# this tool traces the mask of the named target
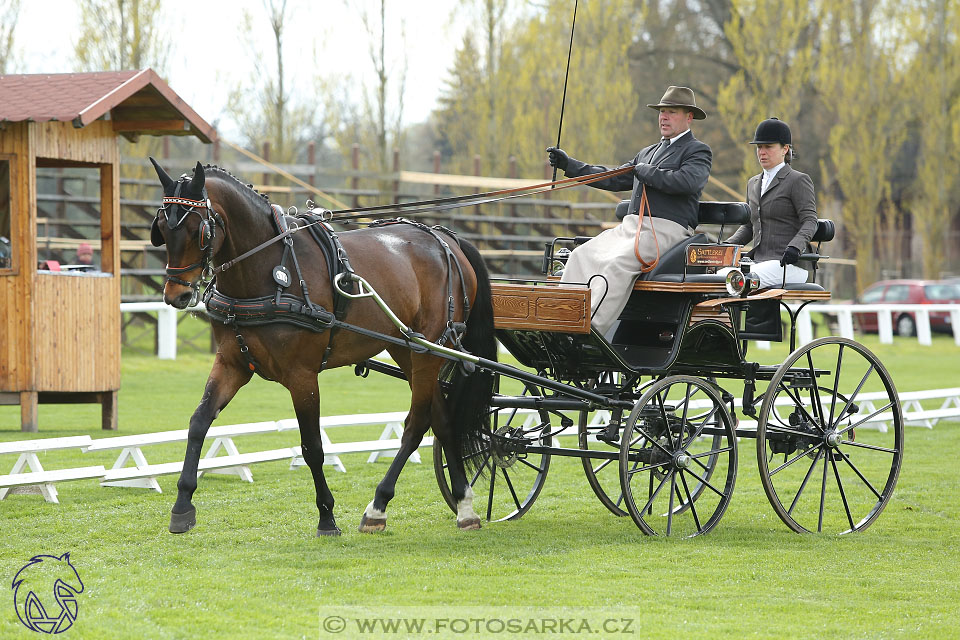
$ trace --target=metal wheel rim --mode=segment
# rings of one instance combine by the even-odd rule
[[[901,404],[892,379],[875,355],[862,345],[846,338],[828,337],[813,341],[793,352],[780,366],[771,380],[758,418],[757,437],[758,468],[765,493],[778,516],[792,530],[799,533],[822,532],[825,516],[836,521],[838,516],[827,514],[828,482],[833,482],[830,498],[839,497],[839,506],[833,498],[828,502],[845,516],[846,528],[838,532],[843,534],[864,530],[874,522],[890,500],[898,478],[903,456],[903,424]],[[842,371],[844,349],[858,354],[870,365],[863,377],[862,386],[875,374],[887,395],[882,409],[871,413],[878,414],[889,409],[893,426],[891,436],[892,446],[880,447],[876,444],[843,441],[844,429],[854,430],[867,421],[862,418],[853,419],[850,426],[835,424],[842,422],[844,410],[835,400],[827,407],[821,406],[824,439],[830,431],[839,433],[839,443],[835,448],[827,443],[787,457],[771,470],[768,447],[773,447],[767,434],[790,433],[782,428],[770,424],[768,420],[777,393],[770,393],[769,389],[784,389],[783,380],[799,360],[807,369],[839,363]],[[796,511],[812,480],[819,480],[820,490],[816,529],[805,526],[810,518],[799,521]],[[804,466],[803,457],[813,460],[804,475],[794,495],[788,481],[774,481],[773,476],[800,462],[799,472]],[[837,345],[837,362],[830,363],[821,355],[817,363],[811,354],[816,348]],[[869,452],[860,457],[875,456],[869,460],[872,469],[862,468],[846,449]],[[843,394],[849,402],[856,403],[861,391],[858,387],[853,394],[845,388]],[[852,488],[859,494],[875,497],[854,501]],[[890,469],[885,470],[885,458],[890,455]],[[877,489],[878,477],[883,479],[882,489]],[[842,475],[853,481],[845,485]],[[839,388],[839,381],[834,371],[835,385]],[[811,406],[819,401],[811,398]],[[837,387],[835,396],[841,394]],[[823,465],[818,474],[816,468]],[[821,388],[819,380],[815,386]]]

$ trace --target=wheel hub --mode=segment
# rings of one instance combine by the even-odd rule
[[[678,452],[674,457],[674,466],[678,469],[684,469],[688,468],[691,464],[693,459],[690,455],[684,452]]]
[[[519,457],[519,447],[514,435],[517,428],[505,426],[497,430],[493,435],[491,445],[491,458],[493,463],[498,467],[502,469],[507,469],[514,465]]]
[[[842,437],[840,433],[836,431],[831,431],[826,434],[824,439],[827,446],[831,448],[837,448],[842,440]]]

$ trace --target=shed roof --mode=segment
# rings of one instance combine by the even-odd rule
[[[206,143],[216,139],[216,131],[185,102],[151,69],[136,71],[119,71],[59,74],[0,75],[0,121],[70,121],[78,129],[102,117],[113,121],[114,131],[131,139],[140,134],[163,135],[195,135]]]

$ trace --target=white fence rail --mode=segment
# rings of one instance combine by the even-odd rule
[[[797,334],[798,347],[813,340],[812,313],[823,313],[836,316],[839,335],[853,340],[855,328],[853,313],[877,313],[880,343],[887,344],[893,343],[893,315],[908,312],[915,313],[917,338],[920,345],[931,346],[930,312],[949,311],[954,341],[960,347],[960,304],[927,304],[919,305],[889,304],[809,304],[798,315]],[[180,311],[161,302],[120,303],[121,313],[142,312],[156,312],[158,319],[157,356],[161,359],[175,359],[177,352],[177,325]],[[202,304],[184,311],[206,311]]]

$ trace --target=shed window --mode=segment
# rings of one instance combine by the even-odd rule
[[[12,265],[11,224],[11,213],[12,205],[10,171],[10,160],[0,158],[0,269],[9,269]]]
[[[37,255],[40,270],[94,271],[99,269],[100,259],[101,216],[100,173],[99,168],[87,167],[71,167],[37,166]],[[53,164],[47,160],[43,164]]]

